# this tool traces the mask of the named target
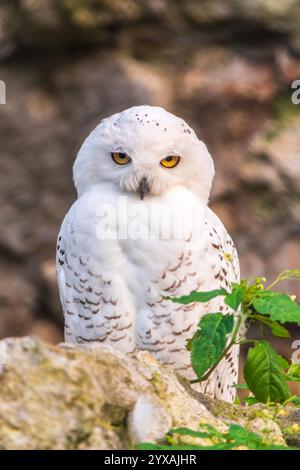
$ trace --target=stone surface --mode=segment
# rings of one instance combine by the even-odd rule
[[[77,349],[69,345],[51,346],[32,337],[26,337],[22,339],[7,339],[0,342],[1,361],[0,382],[0,449],[117,449],[134,448],[139,441],[160,441],[171,427],[186,426],[198,430],[200,424],[210,424],[221,431],[225,431],[228,423],[236,422],[262,435],[267,443],[285,444],[279,425],[272,419],[272,412],[261,406],[243,408],[237,405],[230,405],[199,394],[192,390],[187,382],[177,376],[169,369],[160,365],[147,352],[139,353],[137,357],[127,357],[107,347]],[[289,426],[295,424],[290,415]],[[207,440],[201,440],[202,444],[212,444]],[[284,425],[286,428],[287,418],[286,412]]]

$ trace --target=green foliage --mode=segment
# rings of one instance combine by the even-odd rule
[[[289,368],[286,374],[287,381],[300,382],[300,364],[292,363]]]
[[[223,315],[219,313],[205,315],[198,324],[198,329],[190,343],[189,347],[191,348],[191,360],[194,370],[199,378],[201,378],[207,370],[220,360],[224,353],[228,334],[232,331],[234,323],[233,315]]]
[[[259,401],[256,397],[252,396],[249,396],[244,399],[245,404],[251,405],[255,405],[255,404],[259,403]]]
[[[286,361],[280,356],[276,352],[267,341],[258,341],[253,348],[249,349],[244,370],[245,379],[251,391],[259,401],[264,403],[273,402],[283,402],[288,399],[290,395],[285,374],[285,369],[287,365]]]
[[[195,291],[191,292],[191,294],[178,298],[174,297],[170,299],[174,302],[175,302],[183,304],[187,304],[195,302],[198,302],[205,303],[220,295],[224,295],[228,294],[226,290],[224,289],[216,289],[218,290],[214,290],[205,292],[197,292]]]
[[[297,397],[295,396],[290,398],[292,399],[290,400],[291,402],[292,403],[297,406],[300,406],[300,397]]]
[[[209,313],[203,316],[194,335],[187,343],[187,347],[191,355],[191,362],[197,378],[192,383],[204,381],[211,375],[220,362],[233,346],[242,342],[254,343],[253,347],[249,350],[244,372],[246,384],[253,396],[249,396],[245,401],[249,403],[261,402],[270,404],[285,403],[292,400],[288,387],[288,381],[300,381],[300,366],[289,364],[275,351],[267,341],[248,340],[246,335],[249,328],[253,323],[258,324],[263,331],[266,327],[275,337],[286,338],[290,337],[288,330],[282,325],[288,322],[300,325],[300,305],[291,297],[283,293],[270,290],[280,282],[288,279],[300,280],[300,270],[286,270],[280,274],[270,286],[266,287],[266,279],[259,277],[250,279],[249,281],[243,280],[239,283],[232,283],[230,292],[224,289],[218,289],[206,292],[195,292],[179,298],[170,298],[174,302],[185,304],[193,302],[202,302],[206,303],[219,296],[223,296],[225,303],[233,310],[233,314]]]
[[[272,320],[277,321],[281,323],[290,322],[300,325],[300,306],[287,295],[282,293],[269,291],[261,291],[257,296],[253,298],[253,305],[257,312],[264,315],[269,315]]]
[[[265,442],[261,436],[248,430],[241,426],[236,424],[230,424],[227,431],[222,433],[210,425],[203,425],[202,427],[203,431],[196,431],[184,428],[171,429],[166,436],[166,443],[159,445],[151,443],[142,443],[138,445],[138,449],[143,450],[233,450],[237,448],[245,448],[253,450],[293,450],[287,446],[275,445],[271,445]],[[181,437],[188,437],[206,439],[210,440],[212,444],[205,445],[187,444],[182,441]]]
[[[227,294],[225,297],[225,303],[229,306],[234,310],[236,311],[242,302],[245,296],[246,292],[246,287],[242,284],[232,283],[232,289],[231,293]]]
[[[237,384],[233,385],[234,388],[242,390],[249,390],[249,388],[247,384],[245,383],[241,383],[243,384]]]
[[[271,333],[276,337],[283,338],[287,338],[291,337],[289,331],[277,322],[263,315],[257,314],[253,314],[251,318],[254,320],[256,320],[261,324],[267,325],[270,329]]]

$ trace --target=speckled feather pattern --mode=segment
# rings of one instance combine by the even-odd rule
[[[185,295],[194,290],[209,290],[222,287],[229,289],[231,281],[239,281],[239,262],[233,242],[219,219],[207,206],[213,171],[213,166],[205,146],[182,120],[158,108],[145,106],[128,109],[126,115],[115,115],[101,123],[83,145],[74,168],[74,178],[79,196],[64,219],[57,242],[57,271],[60,294],[65,320],[65,341],[79,344],[96,343],[106,343],[126,353],[133,353],[139,350],[148,350],[160,361],[170,366],[189,379],[195,378],[186,346],[186,342],[193,334],[201,317],[208,312],[230,312],[229,308],[220,297],[205,304],[196,303],[185,305],[174,303],[166,297]],[[187,221],[188,233],[183,239],[98,239],[97,234],[97,208],[105,202],[117,206],[120,194],[126,194],[129,206],[139,204],[152,210],[159,221],[162,208],[178,204],[178,221],[182,211],[193,205],[199,205],[199,212]],[[222,362],[207,382],[197,388],[217,398],[234,401],[235,391],[232,385],[237,381],[238,365],[238,348],[235,348]],[[172,152],[182,155],[189,155],[183,165],[172,174],[159,168],[159,160]],[[114,168],[108,153],[117,149],[127,152],[132,158],[132,168]],[[142,201],[138,199],[135,186],[141,176],[146,176],[151,183],[152,192]],[[194,172],[208,171],[209,175],[201,174],[193,180],[189,168],[189,162]],[[200,228],[200,237],[193,238],[193,229],[197,223]],[[107,159],[101,169],[98,175],[97,161]],[[149,223],[146,217],[140,220],[141,225]],[[145,136],[147,125],[151,127],[151,131]],[[194,160],[198,152],[199,168]],[[203,186],[198,191],[197,183]]]

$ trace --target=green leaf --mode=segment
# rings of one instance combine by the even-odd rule
[[[227,335],[232,331],[234,324],[234,318],[232,314],[224,315],[220,313],[212,313],[204,316],[200,321],[198,325],[199,328],[196,333],[191,344],[191,360],[193,368],[198,378],[201,379],[205,372],[218,362],[221,357],[227,341]]]
[[[137,446],[137,450],[167,450],[171,451],[178,450],[202,450],[206,451],[213,450],[230,450],[237,446],[235,443],[229,443],[223,442],[217,444],[205,446],[203,445],[193,445],[189,444],[175,445],[160,445],[148,443],[142,443]]]
[[[277,357],[278,363],[284,372],[285,372],[286,369],[288,369],[289,365],[288,361],[280,355],[276,353],[277,355]]]
[[[244,402],[249,405],[254,405],[258,403],[259,403],[259,401],[256,397],[250,396],[251,397],[246,397],[244,398]]]
[[[232,385],[233,388],[243,390],[249,390],[249,388],[247,384],[245,383],[241,383],[243,384],[236,384]]]
[[[231,293],[230,293],[225,296],[225,303],[229,306],[234,310],[236,311],[242,302],[244,298],[246,291],[246,290],[245,286],[242,286],[236,283],[232,283],[232,289]]]
[[[264,315],[269,315],[272,319],[281,323],[289,322],[298,324],[300,327],[300,306],[295,302],[287,295],[279,292],[265,291],[260,291],[262,292],[253,299],[253,305],[256,310],[260,313]]]
[[[255,450],[294,450],[291,448],[286,446],[280,445],[271,445],[265,442],[261,436],[253,432],[248,430],[241,426],[236,424],[231,424],[227,435],[227,439],[231,439],[235,442],[235,447],[240,446],[246,446],[250,449]]]
[[[185,427],[180,427],[182,428],[178,428],[170,429],[168,433],[169,435],[173,435],[175,434],[189,436],[199,438],[209,438],[210,436],[209,432],[195,431]]]
[[[218,290],[214,290],[205,292],[200,292],[194,291],[187,295],[181,297],[175,298],[177,297],[170,297],[170,299],[174,302],[183,304],[187,304],[195,302],[200,302],[205,303],[209,301],[218,296],[224,296],[228,294],[228,292],[224,289],[216,289]]]
[[[300,397],[295,396],[291,401],[291,403],[292,403],[297,406],[300,406]]]
[[[192,349],[192,343],[195,336],[195,334],[193,337],[187,340],[186,341],[186,349],[189,351],[193,350]]]
[[[234,440],[241,445],[245,445],[249,446],[258,447],[262,445],[263,444],[263,440],[261,436],[251,431],[249,431],[243,427],[239,425],[235,424],[231,424],[229,427],[228,437],[233,440]]]
[[[160,445],[152,443],[146,443],[148,442],[144,443],[141,443],[137,445],[137,449],[140,450],[191,450],[197,450],[201,449],[201,446],[193,445],[189,444],[175,445]]]
[[[289,368],[286,375],[286,379],[289,381],[298,382],[300,382],[300,364],[294,363],[292,363]]]
[[[276,352],[267,341],[262,340],[257,342],[255,346],[249,349],[246,362],[244,369],[244,373],[245,379],[251,391],[259,401],[264,403],[271,402],[283,402],[289,398],[290,396],[284,372],[287,362],[280,356]]]
[[[224,433],[222,433],[212,426],[208,425],[203,425],[202,428],[205,429],[205,432],[194,431],[188,428],[171,429],[166,437],[169,438],[169,443],[160,445],[151,443],[140,443],[137,448],[143,450],[227,450],[231,450],[243,446],[249,449],[262,450],[295,450],[289,447],[280,445],[270,445],[259,435],[237,424],[230,424],[228,430]],[[174,434],[181,436],[189,436],[197,438],[208,438],[215,443],[211,445],[197,445],[181,443],[171,439]]]
[[[272,334],[276,337],[285,338],[289,338],[290,334],[288,330],[275,321],[270,318],[263,315],[257,314],[251,316],[251,318],[256,320],[266,325],[270,328]]]

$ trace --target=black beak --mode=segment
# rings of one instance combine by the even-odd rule
[[[143,200],[146,193],[147,194],[150,190],[150,188],[146,177],[143,177],[140,181],[138,188],[138,192],[141,198],[141,200]]]

